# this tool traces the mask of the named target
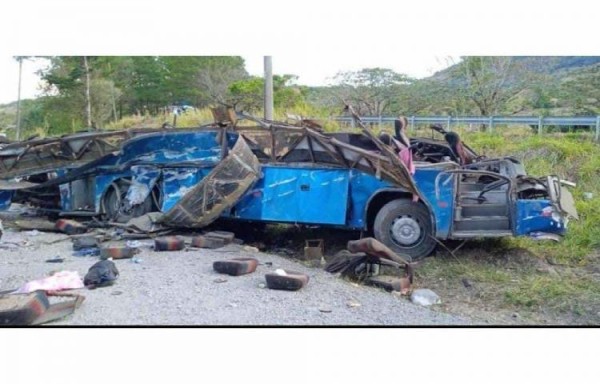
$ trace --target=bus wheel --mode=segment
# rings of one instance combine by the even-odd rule
[[[412,261],[418,260],[427,256],[432,252],[436,245],[436,241],[432,238],[433,234],[430,216],[427,208],[422,204],[416,203],[406,199],[398,199],[389,202],[383,206],[377,214],[374,223],[374,234],[375,238],[397,253],[408,258]]]

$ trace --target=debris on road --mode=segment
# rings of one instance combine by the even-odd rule
[[[312,240],[306,240],[304,250],[304,259],[302,260],[309,262],[310,265],[314,267],[319,267],[325,264],[324,253],[324,239],[314,239]]]
[[[73,246],[73,250],[78,250],[87,248],[91,248],[98,247],[99,243],[99,241],[97,237],[89,235],[90,236],[86,235],[86,236],[77,237],[73,237],[72,240]]]
[[[423,306],[429,306],[437,304],[441,304],[441,299],[436,293],[429,289],[417,289],[413,291],[410,297],[411,302]]]
[[[57,320],[73,313],[75,309],[79,307],[86,297],[77,294],[53,293],[47,293],[41,290],[26,294],[0,295],[0,325],[38,325]],[[51,305],[48,298],[50,296],[72,297],[75,299],[57,303]]]
[[[102,260],[92,265],[87,273],[84,278],[83,284],[89,289],[94,289],[98,287],[103,287],[113,285],[117,278],[119,274],[119,272],[115,264],[110,258],[106,260]]]
[[[294,291],[298,290],[302,288],[307,284],[309,280],[309,276],[305,274],[297,272],[286,270],[282,270],[284,274],[280,274],[275,271],[275,273],[267,273],[265,276],[268,289],[281,290],[285,290]]]
[[[56,229],[69,235],[73,235],[86,233],[88,229],[85,225],[74,220],[60,219],[54,224]]]
[[[33,292],[38,290],[47,291],[57,291],[83,288],[84,285],[78,272],[74,271],[59,271],[48,277],[28,282],[19,288],[15,293],[24,294]]]
[[[219,237],[210,237],[206,235],[200,235],[198,236],[194,236],[191,241],[191,246],[195,248],[201,248],[214,249],[222,247],[227,244],[224,239]]]
[[[227,274],[231,276],[238,276],[251,273],[255,271],[258,264],[258,260],[254,258],[234,258],[229,260],[223,261],[217,261],[213,263],[213,268],[217,273]]]
[[[410,292],[413,281],[413,265],[402,257],[391,250],[385,245],[373,238],[366,238],[348,242],[347,249],[339,252],[325,266],[326,271],[332,273],[337,273],[368,284],[383,288],[387,291],[397,291],[406,295]],[[405,270],[405,276],[400,278],[393,276],[389,276],[379,275],[380,265],[388,266]]]
[[[116,260],[119,259],[126,259],[131,258],[139,251],[135,248],[131,248],[125,244],[118,242],[109,242],[100,246],[100,256],[102,260],[111,258]]]
[[[185,248],[185,242],[183,238],[176,236],[170,236],[168,237],[159,238],[155,239],[154,250],[157,251],[177,251],[181,250]]]
[[[46,262],[48,263],[60,263],[64,262],[65,259],[58,256],[55,257],[50,259],[47,259]]]

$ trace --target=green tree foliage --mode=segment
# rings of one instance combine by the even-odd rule
[[[409,84],[413,81],[406,76],[384,68],[366,68],[358,71],[341,72],[336,75],[334,79],[336,86],[331,90],[337,95],[339,99],[344,101],[353,105],[357,113],[375,116],[382,115],[389,111],[394,102],[397,102],[399,86]]]
[[[263,107],[264,89],[264,79],[260,77],[250,77],[235,82],[230,85],[226,103],[233,106],[237,110],[242,110],[250,112],[259,110]],[[295,84],[297,77],[293,75],[273,75],[273,88],[274,106],[280,108],[291,108],[302,105],[306,102],[306,87],[300,87]]]
[[[157,114],[167,106],[175,104],[189,104],[202,107],[215,102],[223,102],[227,96],[229,87],[234,82],[247,76],[242,58],[225,56],[179,57],[159,57],[147,56],[125,57],[108,57],[87,57],[91,77],[90,92],[92,119],[95,125],[102,126],[112,118],[121,117],[125,114]],[[46,94],[55,98],[50,103],[56,108],[69,117],[57,120],[54,111],[47,110],[45,119],[54,131],[59,132],[67,131],[73,123],[65,125],[65,121],[85,121],[85,70],[83,57],[51,57],[50,66],[40,74],[47,83]]]

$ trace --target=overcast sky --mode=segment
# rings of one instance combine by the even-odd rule
[[[305,85],[326,85],[330,79],[339,71],[356,70],[369,67],[378,67],[391,68],[397,72],[420,78],[428,76],[447,66],[449,57],[441,57],[432,55],[412,56],[400,60],[396,57],[384,54],[364,56],[321,57],[317,62],[314,57],[292,55],[285,55],[273,56],[273,71],[277,74],[293,74],[298,76],[298,83]],[[8,103],[17,100],[18,90],[18,62],[11,56],[2,56],[0,60],[0,104]],[[23,61],[23,68],[21,94],[23,99],[33,98],[39,95],[41,91],[41,85],[39,77],[36,72],[48,65],[48,60],[42,59],[28,59]],[[262,76],[264,56],[257,54],[243,55],[248,72],[253,75]]]

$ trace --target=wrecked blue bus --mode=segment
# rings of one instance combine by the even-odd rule
[[[514,158],[480,159],[468,165],[461,165],[448,143],[441,140],[419,138],[411,140],[414,156],[415,171],[412,175],[403,164],[382,152],[381,144],[361,133],[324,133],[315,128],[268,122],[252,129],[221,124],[185,129],[167,129],[74,134],[54,139],[34,140],[6,145],[0,149],[0,208],[7,209],[12,202],[28,204],[60,216],[93,217],[107,221],[125,223],[145,215],[153,215],[153,221],[168,227],[202,228],[218,218],[250,222],[285,223],[325,226],[368,232],[393,250],[412,260],[417,260],[431,253],[440,240],[482,238],[547,234],[564,236],[569,218],[577,217],[571,195],[557,176],[534,178],[526,175],[521,163]]]

